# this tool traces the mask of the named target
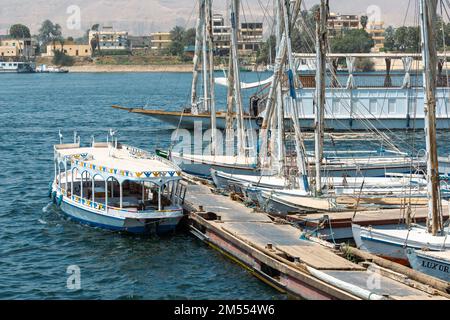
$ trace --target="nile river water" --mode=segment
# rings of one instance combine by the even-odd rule
[[[154,106],[173,111],[189,102],[190,74],[173,74],[22,74],[0,75],[0,237],[0,299],[271,299],[284,297],[186,232],[162,238],[128,236],[86,227],[65,219],[62,214],[49,203],[47,192],[53,173],[53,144],[58,143],[58,129],[63,133],[65,142],[72,141],[73,130],[77,130],[83,143],[88,143],[93,135],[97,141],[105,140],[109,128],[117,129],[119,139],[125,143],[152,150],[156,147],[168,147],[171,131],[148,118],[113,109],[110,105],[117,104],[129,106]],[[67,289],[67,267],[77,265],[81,272],[81,290]],[[225,91],[221,90],[218,94],[222,98]]]
[[[157,147],[168,148],[172,131],[166,126],[147,117],[110,108],[114,104],[135,107],[147,106],[167,110],[178,110],[189,103],[191,74],[173,73],[136,74],[4,74],[0,75],[0,277],[0,299],[279,299],[284,297],[186,232],[162,238],[123,235],[82,226],[66,219],[50,202],[47,196],[48,186],[53,177],[53,144],[59,143],[58,130],[62,132],[65,142],[72,142],[73,130],[77,131],[86,145],[93,135],[97,141],[105,141],[108,129],[117,129],[119,141],[152,151]],[[81,273],[81,290],[67,289],[68,266],[79,266]],[[402,132],[389,134],[393,141],[403,139],[423,149],[423,130],[414,135],[406,135]],[[344,142],[329,141],[327,147],[350,150],[357,147],[370,148],[364,137],[358,141]],[[441,151],[449,153],[448,131],[440,132]],[[222,107],[226,92],[224,88],[217,88],[217,97]],[[242,73],[244,80],[256,81],[259,75],[252,73]],[[376,140],[371,147],[380,147]],[[312,150],[310,141],[306,147]]]

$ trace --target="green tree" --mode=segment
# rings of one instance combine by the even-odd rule
[[[315,18],[316,13],[319,8],[319,5],[315,5],[308,11],[305,10],[301,12],[301,18],[298,20],[304,22],[296,25],[291,32],[291,37],[292,45],[294,52],[315,52],[315,45],[314,32],[316,23]]]
[[[54,56],[52,60],[52,62],[54,65],[61,66],[72,66],[74,63],[74,58],[67,55],[62,51],[57,50],[57,51],[54,52]]]
[[[369,58],[362,58],[356,60],[355,67],[356,69],[361,71],[366,72],[374,71],[374,62]]]
[[[268,39],[268,40],[263,43],[257,53],[257,63],[260,64],[266,64],[270,63],[270,56],[272,56],[272,64],[274,60],[276,53],[275,54],[276,41],[276,37],[272,34]]]
[[[182,43],[183,42],[176,41],[172,41],[168,48],[168,54],[169,54],[173,56],[181,56],[184,52],[184,47]]]
[[[175,26],[170,32],[171,34],[171,38],[173,42],[182,42],[184,37],[185,30],[184,28],[179,26]]]
[[[341,35],[331,39],[331,44],[332,52],[347,53],[368,53],[374,45],[374,42],[370,35],[363,29],[356,29],[347,31]]]
[[[92,55],[94,55],[99,45],[99,43],[97,39],[97,37],[93,37],[90,42],[91,49],[92,53]]]
[[[196,32],[195,28],[186,29],[183,35],[183,45],[186,46],[194,45],[195,44]]]
[[[368,16],[366,15],[362,15],[360,18],[360,23],[362,27],[362,29],[364,29],[365,30],[367,26],[368,22]]]
[[[195,45],[195,29],[189,29],[187,30],[179,26],[175,26],[171,31],[171,42],[167,50],[167,54],[174,56],[178,56],[182,57],[184,53],[184,47],[190,45]]]
[[[45,20],[42,24],[39,30],[39,36],[38,34],[39,41],[41,44],[45,46],[47,44],[51,41],[52,33],[54,29],[54,24],[49,20]]]
[[[385,34],[384,47],[385,51],[392,51],[396,50],[395,33],[394,27],[390,26],[387,29],[386,27]]]
[[[39,30],[39,34],[38,37],[40,44],[40,45],[44,47],[50,43],[54,44],[53,45],[53,50],[57,49],[56,48],[56,42],[60,42],[63,41],[62,36],[62,29],[60,25],[58,24],[54,24],[49,20],[45,20],[42,24]]]
[[[51,39],[54,52],[56,49],[56,44],[58,41],[61,45],[62,48],[64,45],[64,39],[62,35],[62,29],[60,25],[59,24],[55,24],[52,31],[51,35]]]
[[[14,39],[31,38],[31,36],[30,29],[26,26],[22,24],[15,24],[11,26],[9,32],[11,37],[16,38]]]

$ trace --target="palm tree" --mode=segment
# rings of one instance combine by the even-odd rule
[[[62,29],[60,25],[58,24],[54,24],[52,31],[51,29],[51,34],[53,46],[53,50],[56,51],[56,42],[58,41],[63,45],[61,42],[62,34]]]
[[[363,30],[365,30],[367,26],[368,22],[368,16],[364,15],[360,17],[360,23],[362,27]]]

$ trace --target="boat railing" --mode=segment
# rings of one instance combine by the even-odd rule
[[[153,153],[151,153],[147,151],[136,147],[132,147],[127,145],[123,145],[130,153],[132,156],[143,157],[147,159],[154,160],[161,162],[167,165],[175,168],[176,170],[181,171],[181,169],[174,163],[168,160]]]
[[[365,89],[376,88],[385,89],[408,89],[404,87],[405,72],[394,71],[390,73],[374,72],[358,72],[353,73],[353,77],[356,88]],[[326,84],[327,88],[345,89],[349,76],[348,72],[336,72],[336,78],[332,77],[329,71],[328,74]],[[410,89],[423,88],[423,79],[422,72],[410,72]],[[301,75],[300,79],[304,88],[315,88],[314,73]],[[437,87],[450,87],[450,78],[443,74],[437,76]]]
[[[89,207],[94,209],[101,210],[112,210],[120,212],[144,213],[147,212],[167,212],[174,211],[174,209],[163,209],[159,210],[155,207],[154,209],[150,210],[139,210],[138,207],[134,208],[122,208],[114,206],[108,205],[107,206],[103,203],[93,201],[89,199],[83,198],[79,196],[70,194],[70,192],[68,192],[63,188],[59,188],[59,190],[65,197],[70,199],[75,202]],[[181,189],[181,194],[175,194],[175,198],[179,199],[179,203],[183,203],[186,191],[186,190]],[[171,206],[176,206],[172,204]]]
[[[54,145],[54,149],[57,150],[69,149],[78,148],[80,147],[80,143],[71,143],[69,144],[62,144]]]

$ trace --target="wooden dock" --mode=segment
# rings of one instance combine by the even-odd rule
[[[302,239],[302,231],[283,220],[273,220],[266,214],[257,212],[226,196],[213,193],[210,187],[190,181],[187,185],[186,199],[184,206],[189,215],[189,224],[191,232],[206,243],[246,269],[260,279],[278,290],[299,298],[313,299],[442,299],[448,297],[444,292],[414,281],[398,281],[399,275],[369,263],[355,263],[346,259],[338,248],[318,239]]]

